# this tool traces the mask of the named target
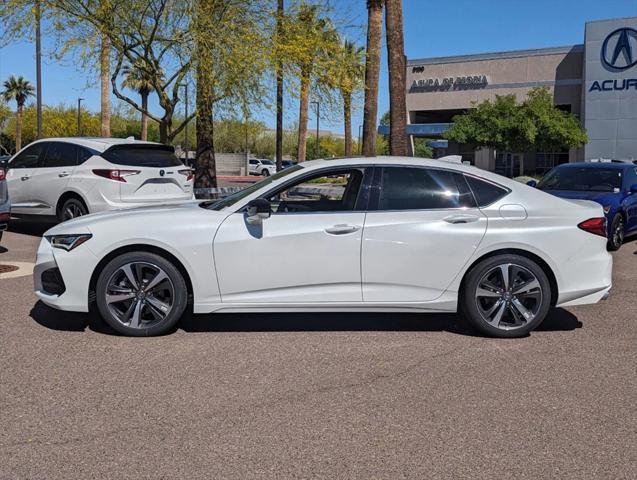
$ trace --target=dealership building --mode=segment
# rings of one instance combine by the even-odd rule
[[[462,155],[463,159],[479,167],[510,176],[525,174],[542,174],[557,164],[602,158],[623,159],[637,159],[637,17],[588,22],[584,27],[584,43],[572,46],[412,60],[407,63],[407,87],[408,133],[412,139],[416,137],[426,138],[435,151],[437,157],[445,155]],[[444,139],[444,132],[453,125],[453,117],[470,109],[473,103],[513,93],[519,101],[523,101],[530,89],[543,85],[550,89],[557,107],[577,116],[587,131],[589,142],[584,148],[554,152],[499,152],[489,149],[455,143]]]

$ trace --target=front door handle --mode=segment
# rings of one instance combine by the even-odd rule
[[[21,181],[25,181],[30,179],[30,176],[25,176],[27,175],[21,177]]]
[[[475,215],[467,214],[459,214],[457,215],[453,215],[442,218],[445,222],[453,224],[461,224],[472,223],[478,221],[480,217]]]
[[[342,235],[357,232],[361,227],[354,225],[347,225],[343,224],[341,225],[335,225],[331,227],[325,229],[325,232],[332,235]]]
[[[58,174],[58,177],[62,178],[65,177],[69,176],[71,174],[67,172],[62,172]]]

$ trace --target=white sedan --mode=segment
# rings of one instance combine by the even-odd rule
[[[561,199],[503,177],[470,166],[436,160],[380,157],[306,162],[287,169],[223,200],[169,205],[100,213],[68,221],[47,231],[40,245],[34,274],[36,295],[46,304],[62,310],[86,312],[94,300],[103,318],[118,332],[136,336],[164,334],[174,328],[187,307],[195,313],[224,312],[374,311],[447,312],[461,310],[475,327],[492,336],[509,337],[525,335],[540,324],[551,307],[591,304],[606,298],[611,287],[612,258],[606,250],[605,218],[601,206],[593,202]]]

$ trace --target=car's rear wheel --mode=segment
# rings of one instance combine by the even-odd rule
[[[100,274],[96,287],[96,298],[99,311],[106,322],[115,330],[128,336],[147,336],[160,335],[168,332],[176,325],[186,308],[188,292],[184,278],[177,268],[168,260],[156,254],[145,252],[123,254],[110,261]]]
[[[70,198],[64,202],[58,213],[58,219],[62,222],[88,214],[88,209],[82,201],[76,198]]]
[[[617,251],[622,246],[624,238],[624,220],[622,215],[618,212],[613,219],[611,226],[610,233],[607,246],[608,250],[613,251]]]
[[[528,258],[519,255],[505,254],[486,259],[476,265],[467,275],[462,293],[461,306],[463,312],[472,325],[482,332],[492,336],[508,338],[525,336],[543,321],[550,308],[551,302],[551,290],[547,275],[537,263]]]

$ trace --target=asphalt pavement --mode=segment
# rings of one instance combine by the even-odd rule
[[[227,314],[189,316],[174,335],[156,338],[126,338],[114,335],[97,316],[54,311],[36,301],[30,275],[0,280],[0,479],[189,479],[314,478],[347,479],[512,478],[635,479],[637,470],[637,246],[634,238],[615,254],[614,287],[610,299],[597,305],[554,310],[538,331],[523,339],[501,340],[479,337],[457,315],[385,314]],[[16,223],[1,241],[0,263],[32,262],[43,226]]]

